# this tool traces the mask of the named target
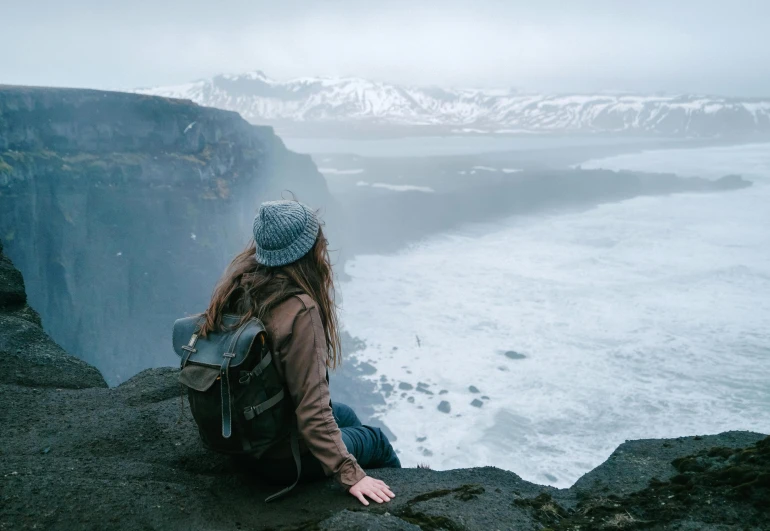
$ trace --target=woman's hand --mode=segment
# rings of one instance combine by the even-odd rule
[[[349,489],[349,493],[359,499],[363,505],[368,506],[369,504],[365,497],[365,495],[378,503],[389,502],[395,495],[383,481],[366,476]]]

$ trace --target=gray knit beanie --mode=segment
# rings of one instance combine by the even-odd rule
[[[253,222],[254,237],[256,244],[256,261],[264,266],[275,267],[285,265],[300,259],[312,248],[317,238],[319,227],[319,222],[314,212],[307,206],[297,201],[289,200],[263,202]]]

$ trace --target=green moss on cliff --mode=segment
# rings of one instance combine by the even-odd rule
[[[57,159],[60,157],[54,152],[49,150],[29,151],[8,150],[0,154],[0,157],[10,159],[11,163],[26,163],[38,160],[48,160]]]
[[[192,163],[197,165],[204,166],[206,165],[208,159],[204,160],[200,157],[192,154],[176,153],[169,153],[168,155],[170,158],[184,161]],[[207,146],[206,149],[210,151],[210,146]],[[210,154],[209,152],[208,158],[210,158]]]
[[[770,436],[746,448],[716,447],[673,460],[671,464],[679,472],[667,481],[652,478],[645,489],[623,496],[614,495],[583,497],[573,510],[566,509],[553,500],[549,494],[541,494],[531,499],[516,499],[513,504],[531,509],[532,515],[548,529],[568,531],[582,529],[644,529],[684,521],[697,522],[698,529],[704,522],[715,526],[739,524],[740,528],[754,529],[765,528],[770,519],[770,506],[767,502],[770,497]]]
[[[0,174],[8,174],[24,169],[34,172],[39,175],[44,172],[68,179],[86,178],[94,181],[129,180],[140,178],[148,168],[156,167],[164,162],[174,164],[174,168],[188,168],[191,175],[199,175],[200,170],[207,165],[208,161],[196,155],[181,153],[166,153],[153,155],[146,153],[124,152],[100,153],[59,153],[47,150],[35,151],[22,151],[8,150],[0,154]],[[227,197],[226,183],[213,185],[213,195],[218,198]]]

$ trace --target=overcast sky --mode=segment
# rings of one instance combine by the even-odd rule
[[[564,0],[436,2],[400,1],[179,0],[0,0],[0,83],[112,88],[129,88],[180,83],[221,73],[236,73],[258,69],[279,80],[300,76],[358,76],[403,84],[518,88],[533,91],[562,92],[606,90],[692,92],[745,96],[770,96],[770,0]]]

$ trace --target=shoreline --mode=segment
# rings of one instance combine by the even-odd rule
[[[375,368],[379,371],[374,377],[367,378],[371,383],[376,384],[376,380],[375,377],[380,378],[383,374],[388,376],[387,383],[392,387],[394,382],[389,381],[395,378],[396,385],[400,379],[408,382],[413,386],[418,379],[424,382],[427,381],[423,379],[419,376],[424,373],[429,375],[429,370],[427,373],[423,370],[416,370],[415,375],[411,377],[404,375],[402,370],[400,373],[393,368],[393,372],[389,372],[387,367],[387,363],[378,367],[378,364],[373,362],[372,359],[378,359],[379,354],[387,354],[388,347],[390,348],[388,343],[384,343],[382,342],[386,339],[380,334],[378,339],[376,335],[367,337],[366,338],[365,334],[360,334],[358,337],[359,341],[374,342],[374,350],[369,352],[369,356],[365,356],[360,359],[365,363],[372,362]],[[356,255],[356,257],[368,256],[368,258],[372,258],[372,255],[380,255],[391,256],[394,254],[398,254],[408,249],[411,244],[407,243],[401,247],[397,249],[392,252],[385,253],[381,252],[363,253]],[[441,234],[446,234],[448,231],[439,231],[426,236],[425,239],[419,240],[422,242],[426,240],[430,240],[432,238],[439,237],[440,239]],[[584,206],[574,206],[569,208],[572,214],[583,212],[587,208]],[[463,232],[462,226],[476,225],[476,222],[469,222],[471,223],[466,223],[460,227],[450,229],[450,235],[456,233],[458,229]],[[429,388],[436,394],[441,387],[440,382],[431,382],[427,379],[429,384],[435,384],[439,387],[434,386]],[[710,200],[709,204],[713,205],[717,204],[723,204],[723,199],[718,197]],[[515,348],[518,346],[514,344],[507,344],[501,340],[501,345],[499,345],[501,348],[506,347],[511,347]],[[350,296],[347,293],[346,288],[343,283],[341,287],[343,293],[343,297]],[[403,438],[404,433],[400,430],[395,425],[391,427],[395,429],[398,434]],[[369,296],[375,297],[379,296],[376,288]],[[377,388],[379,392],[379,396],[387,397],[382,393],[382,389],[377,384]],[[409,341],[411,336],[407,332],[404,338],[405,341]],[[489,227],[490,228],[494,228],[495,221],[491,221]],[[511,216],[504,216],[504,218],[514,218],[518,215],[515,214]],[[354,306],[352,312],[360,312],[361,308],[356,309]],[[478,228],[478,232],[482,234],[484,226]],[[344,278],[343,282],[347,282],[351,280],[351,277]],[[411,432],[407,437],[407,441],[411,441],[410,437],[412,436]],[[402,340],[393,340],[398,342],[392,344],[402,346],[398,341]],[[409,368],[414,370],[416,368],[408,363],[406,364],[411,366]],[[355,327],[354,329],[348,329],[352,334],[355,330]],[[388,421],[388,417],[383,417],[387,423]],[[383,344],[383,348],[379,347],[379,343]],[[343,306],[345,306],[345,299],[343,298]],[[461,402],[466,397],[460,397]],[[470,402],[470,399],[475,397],[470,397],[466,400]],[[438,402],[437,402],[432,405],[433,409]],[[539,215],[543,212],[539,211],[538,210],[537,214]],[[427,286],[424,288],[430,290],[431,288]],[[522,352],[528,353],[526,348]],[[390,365],[393,365],[394,361],[391,360]],[[476,464],[484,462],[482,461],[477,461]],[[413,395],[419,398],[421,395]],[[538,478],[538,481],[542,481],[542,478]],[[608,201],[608,204],[615,201]],[[357,298],[360,299],[360,292]],[[399,348],[399,352],[404,349]],[[457,396],[453,399],[457,401]],[[389,422],[393,422],[392,417]],[[588,208],[593,208],[593,206],[589,206]],[[360,330],[361,326],[359,325],[358,329]],[[434,414],[440,415],[438,412]],[[509,466],[505,468],[511,469]],[[528,479],[532,479],[532,477],[528,477]],[[610,209],[613,206],[609,205]],[[471,383],[477,383],[475,382],[468,382]],[[684,200],[686,202],[690,200]],[[382,262],[386,262],[383,259]],[[405,402],[403,405],[406,406]]]
[[[546,149],[534,159],[536,163],[520,164],[523,168],[509,174],[499,169],[492,174],[472,168],[488,168],[484,164],[495,164],[500,167],[514,165],[522,160],[507,158],[511,153],[491,153],[470,155],[385,158],[375,158],[355,156],[347,164],[353,163],[362,172],[330,176],[322,172],[332,195],[345,212],[352,205],[354,210],[367,201],[399,203],[398,193],[387,196],[387,191],[358,186],[363,178],[395,186],[407,181],[417,188],[428,188],[439,194],[479,194],[479,189],[494,194],[496,186],[502,193],[523,182],[525,177],[532,179],[561,170],[581,172],[619,172],[592,166],[585,168],[581,166],[600,159],[651,152],[663,152],[683,149],[724,148],[770,144],[766,142],[717,142],[696,140],[686,147],[678,144],[659,149],[650,149],[640,146],[631,149],[627,146],[609,146],[597,147],[599,152],[567,155],[566,160],[563,149]],[[602,204],[622,201],[645,195],[663,195],[675,192],[649,193],[641,192],[635,195],[605,198],[600,197],[571,205],[560,204],[546,205],[542,211],[502,210],[456,221],[422,227],[420,223],[413,225],[417,233],[387,242],[381,250],[364,243],[363,249],[357,247],[360,242],[345,241],[336,252],[342,269],[336,273],[343,282],[350,279],[345,270],[345,264],[357,256],[374,254],[389,255],[403,251],[425,240],[446,233],[461,230],[465,226],[485,225],[521,215],[543,214],[550,215],[590,209]],[[622,173],[672,178],[683,182],[694,178],[670,172],[660,173],[631,170]],[[422,196],[430,201],[434,198],[416,191],[403,193],[414,206],[420,203],[413,198]],[[474,181],[458,183],[456,172],[465,175],[474,172]],[[385,163],[385,169],[370,174],[368,169]],[[547,166],[544,161],[560,160],[556,167]],[[349,226],[356,217],[355,213],[345,217]],[[315,162],[320,168],[329,163],[328,157],[323,157],[327,162]],[[415,162],[417,167],[410,171],[409,166]],[[686,193],[691,190],[682,189],[677,193]],[[440,186],[436,184],[438,180],[445,180]]]

